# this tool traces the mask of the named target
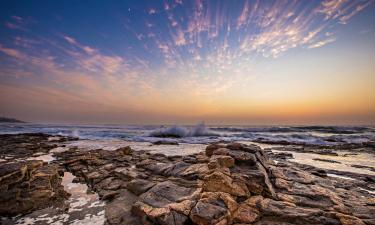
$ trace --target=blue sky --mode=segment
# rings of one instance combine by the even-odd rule
[[[1,114],[41,122],[190,123],[203,120],[213,123],[248,123],[252,124],[285,123],[373,123],[375,114],[374,71],[375,9],[373,1],[365,0],[281,1],[201,1],[174,0],[174,1],[4,1],[0,2],[0,58]]]

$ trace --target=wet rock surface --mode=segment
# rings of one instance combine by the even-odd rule
[[[78,138],[59,136],[54,136],[46,134],[40,133],[32,133],[28,134],[18,134],[14,135],[10,134],[6,134],[0,135],[0,161],[4,160],[5,161],[9,161],[13,159],[19,159],[23,158],[30,157],[36,154],[46,154],[52,149],[57,147],[59,143],[67,141],[75,140]]]
[[[55,153],[56,160],[54,165],[42,164],[41,168],[53,168],[68,171],[77,176],[75,182],[86,183],[91,191],[96,192],[105,202],[105,212],[106,224],[241,224],[375,224],[375,196],[362,189],[375,190],[374,176],[360,176],[355,180],[347,180],[328,176],[330,171],[286,161],[293,156],[286,154],[273,154],[269,151],[264,151],[256,145],[246,145],[238,143],[219,143],[210,145],[201,153],[185,156],[168,156],[161,154],[152,154],[146,151],[134,151],[129,147],[121,148],[115,151],[96,150],[86,151],[75,149]],[[0,176],[7,174],[17,177],[22,176],[26,163],[0,168]],[[280,160],[277,164],[269,158]],[[13,175],[11,171],[20,171]]]
[[[18,162],[0,165],[0,215],[9,216],[15,216],[19,214],[24,214],[32,211],[50,206],[60,204],[60,206],[69,195],[63,190],[63,186],[61,184],[61,179],[57,165],[49,165],[40,161],[28,161],[26,162]]]

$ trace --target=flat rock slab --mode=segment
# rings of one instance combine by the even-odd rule
[[[194,194],[196,194],[197,190],[196,188],[188,188],[180,186],[170,181],[166,181],[157,184],[152,188],[148,191],[140,196],[140,200],[145,203],[151,206],[161,208],[167,206],[168,204],[181,202],[181,201],[194,198]]]

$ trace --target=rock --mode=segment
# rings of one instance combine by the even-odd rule
[[[135,179],[131,181],[126,185],[126,188],[133,193],[137,195],[140,195],[147,191],[155,185],[155,184],[156,183],[152,182],[142,179]]]
[[[109,202],[106,203],[105,208],[105,216],[107,220],[106,222],[109,224],[113,225],[118,224],[130,225],[137,224],[141,224],[141,223],[138,217],[133,216],[131,212],[132,206],[137,200],[137,196],[134,195],[126,190],[122,190],[113,201]]]
[[[139,218],[143,218],[143,220],[142,224],[152,224],[148,221],[152,221],[154,224],[177,225],[182,225],[187,223],[188,217],[182,214],[168,208],[154,208],[148,205],[138,201],[133,205],[132,210],[132,214],[138,216]]]
[[[102,175],[98,172],[94,171],[96,172],[94,172],[87,174],[87,179],[92,180],[100,178]]]
[[[131,146],[125,146],[127,147],[123,147],[116,150],[118,152],[122,154],[123,155],[129,155],[134,151],[129,147]]]
[[[234,175],[240,179],[244,180],[248,189],[252,194],[257,195],[263,195],[267,197],[271,197],[275,196],[273,185],[270,180],[267,172],[264,168],[260,163],[256,163],[256,165],[251,167],[246,167],[243,169],[238,170],[234,171]]]
[[[175,141],[159,140],[151,143],[154,145],[178,145],[180,144],[176,141]]]
[[[211,157],[213,155],[214,151],[220,148],[225,147],[225,145],[221,144],[210,144],[212,145],[208,145],[205,150],[206,155],[209,157]]]
[[[237,163],[247,163],[245,164],[252,166],[250,165],[255,165],[255,164],[257,161],[256,156],[253,154],[247,152],[239,151],[231,151],[227,154],[229,154],[229,156],[233,157]]]
[[[213,155],[229,155],[230,150],[226,148],[219,148],[213,151]]]
[[[0,197],[0,214],[4,216],[14,216],[20,214],[25,214],[34,210],[44,208],[56,204],[61,204],[68,195],[64,190],[61,184],[61,178],[59,174],[59,171],[56,165],[43,164],[43,161],[28,161],[24,162],[19,162],[0,165],[0,188],[1,192]]]
[[[122,185],[123,183],[122,181],[113,177],[109,177],[99,182],[101,183],[96,184],[97,189],[111,190],[115,190],[119,189]]]
[[[321,169],[315,169],[311,171],[311,174],[322,177],[327,177],[327,172],[325,170]]]
[[[281,159],[283,160],[290,159],[294,158],[292,153],[283,152],[279,152],[277,153],[272,153],[277,159]]]
[[[332,160],[326,159],[317,158],[313,158],[313,160],[318,161],[327,162],[331,163],[335,163],[342,164],[340,162]]]
[[[192,202],[197,197],[200,190],[195,188],[189,188],[180,186],[170,181],[166,181],[157,184],[149,190],[141,195],[139,201],[134,204],[132,210],[133,214],[137,215],[141,217],[145,217],[154,222],[157,222],[163,224],[183,224],[189,219],[186,215],[190,210],[193,205]]]
[[[368,199],[366,204],[368,205],[375,206],[375,197],[370,198]]]
[[[212,162],[217,162],[219,166],[224,167],[232,167],[234,166],[234,162],[235,162],[233,158],[229,156],[219,155],[213,155],[210,160],[210,164],[212,160]]]
[[[226,221],[227,217],[229,217],[229,213],[227,209],[226,208],[224,203],[216,200],[208,199],[201,199],[194,207],[191,211],[190,215],[190,219],[196,224],[201,225],[212,225],[220,223],[220,221]]]
[[[234,142],[232,143],[230,143],[226,145],[226,149],[227,148],[231,150],[242,150],[243,146],[246,146],[240,143]]]
[[[232,178],[229,176],[221,172],[217,171],[216,171],[204,177],[203,189],[204,191],[211,192],[223,192],[231,194],[237,196],[249,196],[250,194],[245,184],[244,183],[240,183],[234,182]]]
[[[188,166],[188,167],[179,173],[175,175],[179,176],[177,177],[182,177],[189,180],[203,179],[203,177],[207,174],[209,170],[207,164],[203,163],[196,163],[198,164],[193,164]]]
[[[114,191],[110,191],[105,193],[104,193],[102,197],[102,200],[111,200],[115,198],[119,193],[120,192]]]
[[[175,211],[184,215],[188,216],[190,212],[192,207],[195,205],[195,201],[189,200],[184,200],[178,203],[172,203],[168,205],[169,208]]]
[[[245,144],[238,143],[234,142],[235,143],[230,143],[225,147],[231,150],[238,151],[242,151],[254,154],[262,150],[261,149],[259,146],[258,146],[254,144],[245,145]]]
[[[259,217],[259,213],[258,209],[255,208],[250,206],[245,203],[244,203],[240,205],[233,215],[233,222],[236,223],[245,223],[249,224],[250,223],[254,223],[258,218]]]
[[[374,175],[344,174],[358,179],[352,180],[325,178],[326,172],[313,167],[283,160],[276,165],[268,159],[278,157],[270,151],[264,151],[257,146],[237,143],[217,143],[206,147],[206,152],[185,156],[166,156],[162,154],[155,154],[145,151],[132,151],[127,148],[115,151],[93,150],[87,152],[72,148],[62,153],[56,152],[57,162],[75,175],[80,182],[87,182],[89,190],[96,191],[102,198],[107,200],[105,207],[106,224],[217,224],[221,225],[236,224],[276,225],[323,224],[337,225],[348,224],[374,224],[375,218],[374,201],[371,194],[362,189],[374,190]],[[63,168],[52,165],[48,165],[41,162],[30,162],[17,164],[0,164],[0,209],[17,210],[22,209],[22,212],[29,212],[39,207],[52,206],[62,199],[60,174]],[[39,154],[35,142],[25,143],[21,140],[16,140],[34,154]],[[314,148],[284,147],[305,151],[318,151]],[[13,143],[16,150],[21,145]],[[42,142],[43,138],[35,138]],[[330,169],[327,173],[333,173]],[[14,202],[18,204],[16,209]]]
[[[342,225],[366,225],[363,221],[353,216],[343,214],[339,213],[336,213],[336,216],[340,221]]]
[[[28,168],[28,167],[26,164],[22,163],[18,162],[20,163],[13,163],[0,165],[0,178],[1,186],[10,184],[18,182],[22,180],[25,176],[27,172]]]
[[[315,225],[322,224],[340,224],[335,215],[331,213],[325,212],[318,209],[309,208],[297,207],[293,204],[286,202],[281,201],[277,201],[270,199],[264,199],[260,204],[260,211],[262,215],[262,220],[272,222],[286,221],[291,224],[317,224]]]
[[[179,186],[174,183],[170,181],[166,181],[157,184],[148,191],[140,196],[140,200],[145,203],[151,206],[156,207],[164,207],[169,204],[172,203],[176,202],[180,202],[187,199],[193,199],[195,194],[196,196],[198,190],[195,188],[190,188]]]
[[[115,175],[121,179],[126,180],[131,180],[137,177],[138,175],[138,174],[134,169],[130,168],[122,167],[118,167],[113,171]]]
[[[193,164],[198,163],[198,159],[197,161],[196,157],[190,156],[184,156],[182,159],[184,162]]]
[[[217,201],[223,201],[226,207],[232,215],[238,208],[238,204],[235,200],[230,194],[222,192],[202,192],[200,198],[203,199],[209,199]]]

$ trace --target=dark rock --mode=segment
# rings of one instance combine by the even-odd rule
[[[102,200],[113,200],[118,194],[119,196],[119,192],[115,191],[107,191],[109,192],[105,192],[102,197]]]
[[[105,205],[105,216],[107,220],[106,222],[111,225],[122,224],[126,225],[141,224],[141,222],[138,217],[133,216],[131,212],[132,205],[137,201],[137,197],[131,193],[126,190],[122,190],[113,201],[110,202]]]
[[[225,224],[227,224],[227,219],[229,215],[228,211],[225,206],[224,203],[217,201],[212,201],[205,199],[201,199],[194,207],[191,212],[190,214],[190,218],[195,224],[202,225],[211,225],[218,224],[221,222],[225,221]]]
[[[189,188],[176,185],[176,184],[170,181],[166,181],[157,184],[148,191],[140,196],[140,200],[144,203],[149,205],[153,207],[164,207],[169,204],[176,202],[180,202],[184,200],[194,198],[195,192],[198,190],[194,188]]]
[[[340,162],[332,160],[327,159],[315,158],[312,160],[319,161],[332,163],[336,163],[341,164]]]
[[[155,185],[155,183],[147,180],[139,179],[135,179],[131,181],[126,185],[127,189],[136,195],[140,195],[147,191]]]
[[[178,145],[180,144],[176,141],[160,140],[156,141],[151,143],[154,145]]]

